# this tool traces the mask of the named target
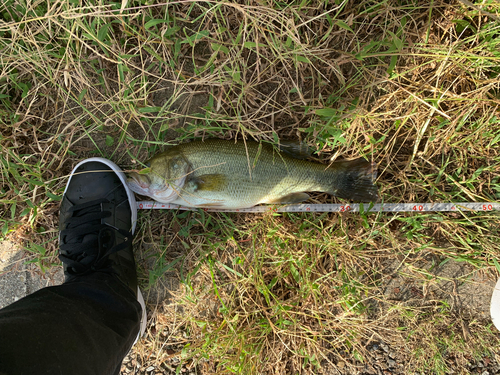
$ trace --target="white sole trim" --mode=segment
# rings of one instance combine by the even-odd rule
[[[490,313],[492,321],[496,328],[500,331],[500,279],[499,279],[496,284],[493,292],[491,302],[490,309]]]
[[[146,308],[143,296],[138,286],[137,291],[137,299],[141,306],[142,310],[141,320],[140,323],[140,329],[138,335],[135,340],[133,345],[135,345],[140,338],[144,335],[146,328],[147,323],[147,319]]]

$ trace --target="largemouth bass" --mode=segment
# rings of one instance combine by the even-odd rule
[[[376,175],[376,165],[361,158],[355,160],[334,162],[329,166],[322,164],[293,158],[286,153],[275,150],[271,145],[254,142],[233,141],[211,139],[203,141],[195,141],[172,147],[162,153],[156,155],[146,164],[148,168],[139,173],[129,173],[128,185],[136,193],[150,197],[161,203],[172,203],[192,207],[230,208],[234,209],[251,207],[258,204],[284,204],[302,202],[310,197],[305,192],[325,192],[338,197],[365,202],[376,202],[378,198],[378,190],[374,182]]]

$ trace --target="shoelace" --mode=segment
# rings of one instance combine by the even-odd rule
[[[67,266],[67,272],[81,275],[92,271],[101,270],[109,270],[108,258],[112,254],[124,249],[132,243],[132,233],[101,222],[102,219],[111,216],[111,212],[102,210],[101,204],[110,202],[106,199],[99,199],[71,207],[68,211],[73,213],[66,226],[61,232],[61,243],[60,245],[61,253],[58,258]],[[124,236],[124,242],[114,246],[109,246],[115,242],[115,235],[117,231]]]

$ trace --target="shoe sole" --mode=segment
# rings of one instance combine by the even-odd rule
[[[490,313],[492,321],[495,326],[499,331],[500,329],[500,279],[499,279],[496,284],[492,295],[490,309]]]
[[[137,299],[140,304],[142,308],[142,311],[140,325],[140,330],[135,340],[133,345],[135,345],[140,338],[144,335],[146,329],[147,321],[146,309],[144,299],[139,287],[137,289]]]
[[[132,219],[132,234],[136,233],[135,232],[137,220],[137,207],[134,193],[128,188],[127,179],[121,168],[111,161],[107,159],[99,157],[92,157],[79,162],[73,169],[70,176],[63,194],[65,194],[73,175],[76,174],[76,170],[82,165],[89,162],[101,162],[107,166],[116,173],[125,188],[131,209]],[[142,311],[140,325],[140,330],[135,340],[133,345],[144,335],[147,323],[146,309],[144,299],[138,286],[137,291],[137,299],[141,306]]]

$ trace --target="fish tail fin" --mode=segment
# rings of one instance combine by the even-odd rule
[[[359,158],[354,160],[342,161],[334,162],[330,168],[335,171],[336,175],[335,188],[328,190],[327,192],[338,197],[363,202],[376,202],[379,200],[378,189],[374,182],[377,176],[377,164],[368,161],[363,158]]]

